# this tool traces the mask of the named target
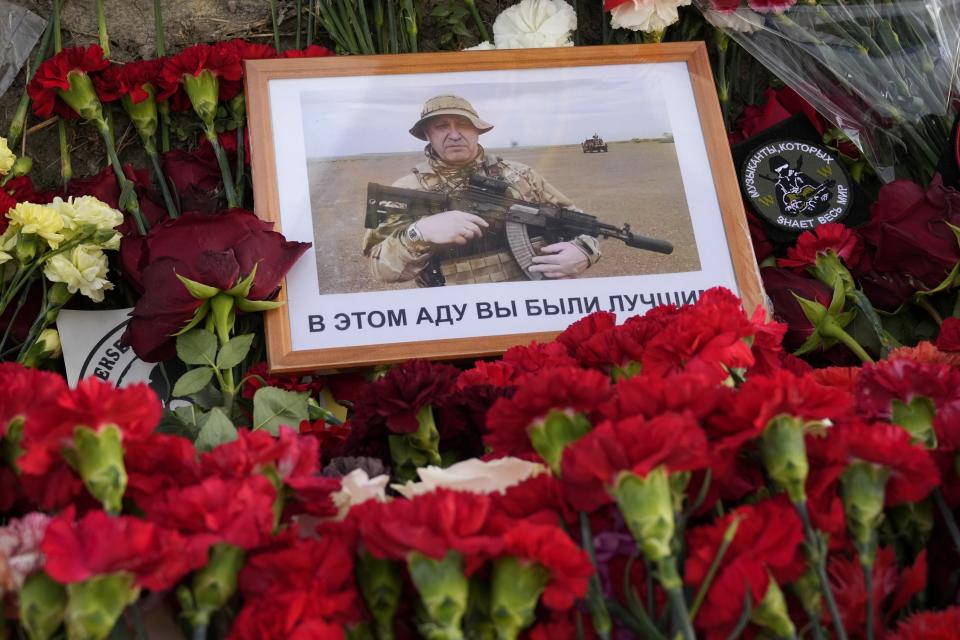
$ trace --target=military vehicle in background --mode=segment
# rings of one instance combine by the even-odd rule
[[[599,135],[595,133],[592,137],[582,142],[582,149],[584,153],[604,152],[608,152],[608,146]]]

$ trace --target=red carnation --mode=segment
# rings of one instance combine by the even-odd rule
[[[525,520],[546,524],[554,524],[559,521],[570,522],[576,520],[576,513],[566,500],[561,482],[554,475],[547,473],[540,473],[518,484],[508,488],[501,493],[496,493],[489,495],[496,509],[500,513],[517,520]]]
[[[100,98],[104,102],[112,102],[128,96],[133,104],[139,104],[150,97],[150,92],[144,87],[149,84],[155,91],[158,76],[163,66],[163,59],[151,59],[131,62],[121,65],[113,65],[109,67],[101,74],[94,78],[94,85]]]
[[[617,420],[638,416],[651,419],[665,412],[681,413],[688,410],[697,420],[702,420],[717,410],[722,396],[733,393],[732,389],[720,385],[713,379],[702,373],[685,372],[669,376],[641,375],[619,382],[616,386],[616,391],[608,404],[600,409],[604,417],[611,420]]]
[[[15,198],[7,193],[4,189],[0,188],[0,235],[6,230],[9,225],[9,220],[6,215],[10,209],[14,208],[18,202]]]
[[[797,579],[805,572],[806,564],[802,551],[803,527],[794,509],[783,500],[767,500],[758,504],[740,507],[710,524],[693,529],[687,535],[688,556],[685,568],[685,582],[695,588],[702,585],[723,541],[724,536],[733,521],[738,521],[736,532],[724,556],[695,623],[707,638],[725,638],[736,625],[744,606],[745,594],[749,593],[752,606],[756,607],[764,598],[772,580],[784,585]]]
[[[485,444],[497,455],[530,455],[535,452],[528,436],[528,428],[533,424],[544,419],[551,410],[568,411],[587,413],[597,410],[610,396],[611,388],[608,376],[595,371],[564,367],[544,370],[539,376],[529,378],[512,398],[502,398],[496,401],[487,414],[487,427],[489,432],[484,439]]]
[[[419,425],[416,414],[424,407],[436,405],[452,392],[455,387],[459,371],[450,365],[433,363],[426,360],[413,360],[393,367],[381,378],[368,387],[366,400],[361,407],[359,416],[354,419],[355,424],[362,420],[368,423],[375,421],[384,423],[391,432],[406,434],[417,432]]]
[[[648,374],[664,375],[682,370],[701,370],[725,376],[728,369],[750,367],[754,362],[750,347],[746,339],[755,333],[754,325],[743,311],[740,300],[726,289],[716,288],[706,291],[695,304],[686,308],[675,316],[672,321],[647,344],[642,357],[643,371]]]
[[[837,419],[849,413],[852,407],[852,397],[844,391],[819,385],[809,376],[797,376],[785,369],[768,376],[751,377],[741,388],[736,397],[734,413],[730,418],[751,425],[756,435],[762,433],[771,420],[782,414],[805,420],[816,420]]]
[[[457,379],[457,388],[462,390],[468,387],[487,385],[497,387],[503,387],[512,386],[516,381],[516,369],[509,363],[497,360],[492,362],[477,361],[472,368],[461,373]]]
[[[245,478],[225,479],[217,477],[210,477],[197,484],[179,488],[171,488],[149,497],[143,496],[138,503],[151,521],[159,522],[207,545],[225,542],[248,550],[263,545],[270,539],[274,526],[273,508],[277,493],[269,479],[261,474]]]
[[[810,378],[822,386],[834,388],[848,392],[852,396],[857,387],[857,380],[861,371],[860,367],[826,367],[814,369],[809,373]]]
[[[549,580],[541,600],[546,607],[556,610],[566,610],[572,608],[576,601],[585,596],[589,579],[594,573],[593,566],[585,552],[557,525],[542,525],[523,520],[515,522],[510,522],[503,534],[504,549],[502,555],[515,557],[522,562],[534,562],[549,571]]]
[[[245,399],[252,399],[256,391],[263,387],[275,387],[286,390],[298,392],[307,392],[311,395],[318,393],[325,385],[322,377],[307,377],[295,375],[270,374],[269,365],[264,361],[252,365],[246,372],[241,394]]]
[[[335,55],[334,52],[320,45],[310,45],[301,50],[293,49],[289,49],[280,54],[285,58],[301,58],[326,57]]]
[[[616,484],[619,473],[628,472],[644,477],[657,467],[665,466],[669,472],[689,471],[705,467],[709,462],[706,437],[691,415],[666,413],[648,421],[639,417],[613,422],[605,422],[588,434],[568,447],[564,452],[562,462],[562,480],[571,503],[580,510],[590,511],[612,501],[607,488]]]
[[[859,236],[842,224],[836,223],[828,223],[817,227],[812,231],[806,231],[799,236],[795,245],[788,249],[787,257],[778,261],[779,266],[797,269],[804,269],[815,266],[818,255],[832,250],[844,263],[848,268],[856,268],[863,254],[864,248]]]
[[[27,92],[33,103],[34,111],[39,118],[47,118],[53,113],[64,119],[76,119],[79,114],[62,100],[58,91],[67,92],[70,88],[70,74],[90,74],[106,69],[110,63],[103,58],[103,51],[99,45],[91,45],[87,47],[75,47],[64,49],[42,63],[37,70],[27,88]]]
[[[921,363],[910,359],[897,358],[864,367],[859,375],[856,402],[857,411],[867,420],[891,420],[894,400],[908,405],[919,397],[927,398],[936,409],[960,398],[960,371],[946,365]]]
[[[228,81],[240,81],[243,73],[237,48],[228,42],[222,42],[215,45],[201,44],[193,45],[166,59],[161,72],[161,76],[164,87],[158,98],[163,99],[173,94],[178,88],[184,76],[199,77],[204,71],[208,71],[218,78]],[[242,87],[238,83],[222,82],[218,84],[220,89],[219,99],[225,101],[234,97]]]
[[[939,612],[928,611],[917,613],[901,622],[893,635],[887,636],[889,640],[955,640],[957,636],[957,631],[960,627],[960,606],[954,606]]]
[[[596,335],[613,329],[616,324],[616,315],[610,312],[602,311],[590,314],[568,326],[561,334],[557,336],[556,341],[566,347],[569,353],[575,354],[580,345]]]
[[[230,289],[256,269],[256,275],[246,299],[251,301],[270,300],[276,296],[282,278],[309,246],[305,243],[287,241],[281,234],[272,230],[272,224],[261,220],[249,211],[234,209],[216,215],[185,214],[154,227],[139,246],[139,255],[126,258],[127,275],[144,294],[137,303],[123,338],[133,348],[139,357],[148,361],[159,361],[171,356],[174,350],[173,334],[182,329],[193,317],[204,301],[193,297],[177,276],[181,276],[224,291]]]
[[[896,555],[892,547],[883,547],[877,552],[873,572],[872,586],[875,618],[874,629],[885,630],[884,614],[891,617],[908,605],[913,596],[925,589],[927,581],[927,569],[926,550],[921,552],[912,566],[901,572],[897,569]],[[863,569],[858,559],[835,555],[829,559],[827,569],[830,586],[835,598],[845,627],[849,630],[862,630],[866,628],[867,612],[867,595],[864,580]],[[824,611],[825,617],[829,619],[829,613]],[[955,634],[947,637],[956,638]]]
[[[463,554],[466,563],[465,570],[468,576],[490,558],[501,554],[504,543],[500,535],[491,533],[488,529],[492,508],[491,498],[485,495],[439,489],[412,499],[387,502],[367,501],[351,509],[348,519],[352,520],[366,549],[376,557],[405,561],[411,551],[415,551],[440,561],[449,550]]]
[[[124,442],[125,466],[128,476],[127,495],[139,504],[141,497],[149,497],[168,488],[185,486],[198,482],[201,477],[201,469],[195,458],[196,452],[192,442],[183,437],[154,432],[144,436]]]
[[[566,348],[561,344],[556,342],[546,343],[539,343],[533,342],[526,346],[518,346],[508,349],[502,357],[502,361],[511,365],[519,372],[528,373],[537,373],[547,368],[558,367],[570,367],[577,366],[577,361],[568,354]]]
[[[83,426],[97,431],[106,426],[116,426],[124,439],[134,439],[151,433],[160,420],[162,408],[154,392],[145,384],[135,384],[119,389],[92,376],[80,382],[75,389],[60,393],[50,404],[39,408],[31,414],[25,424],[23,443],[25,453],[18,461],[19,468],[27,473],[42,474],[50,467],[62,447],[72,441],[76,427]]]
[[[936,343],[937,348],[946,352],[960,352],[960,318],[948,317],[942,323]]]
[[[43,372],[14,363],[0,363],[0,440],[4,437],[10,424],[15,420],[24,419],[33,412],[54,402],[61,395],[68,391],[65,380],[57,373]]]
[[[312,618],[312,610],[316,608],[316,603],[323,600],[324,592],[314,589],[302,592],[282,591],[267,594],[261,599],[247,600],[233,622],[229,635],[227,640],[261,640],[267,638],[283,638],[287,640],[345,640],[344,624],[330,623],[320,618]]]
[[[869,424],[854,422],[834,427],[831,431],[830,456],[845,466],[850,462],[858,460],[885,467],[891,472],[885,488],[885,506],[892,506],[905,502],[916,502],[922,500],[938,485],[940,480],[937,468],[929,452],[921,446],[912,444],[910,436],[902,427],[883,423]]]
[[[233,47],[236,51],[241,61],[244,60],[267,59],[278,57],[277,51],[273,46],[261,43],[252,43],[239,38],[228,41],[226,44]]]
[[[205,565],[207,561],[206,547],[150,522],[127,516],[112,517],[101,511],[90,511],[78,520],[74,519],[75,511],[72,505],[51,521],[40,547],[46,559],[44,570],[57,581],[63,584],[80,582],[99,575],[123,571],[134,574],[137,584],[153,591],[159,591],[170,588],[189,572]]]
[[[748,0],[748,5],[754,10],[760,13],[781,13],[795,5],[797,0]]]

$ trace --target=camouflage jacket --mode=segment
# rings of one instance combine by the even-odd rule
[[[363,240],[363,254],[369,258],[372,275],[381,282],[402,282],[417,278],[419,286],[431,286],[421,274],[431,261],[464,258],[487,251],[496,246],[504,250],[506,243],[505,236],[495,228],[488,230],[480,240],[469,243],[466,247],[438,248],[410,246],[403,233],[411,223],[409,219],[397,218],[387,220],[376,228],[367,231]],[[552,203],[567,208],[575,208],[570,200],[529,166],[494,156],[483,156],[477,163],[476,171],[508,182],[511,186],[511,197],[535,203]],[[451,181],[437,174],[429,162],[421,162],[407,175],[394,182],[392,186],[423,191],[447,193],[459,187],[460,183]],[[582,234],[572,241],[587,255],[591,265],[600,259],[599,243],[596,238]]]

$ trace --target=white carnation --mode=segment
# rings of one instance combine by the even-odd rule
[[[496,46],[488,41],[483,41],[477,45],[463,49],[466,51],[480,51],[495,50]]]
[[[763,16],[748,7],[742,6],[731,12],[724,12],[712,10],[707,10],[703,12],[705,19],[712,25],[721,29],[745,33],[752,33],[759,30],[763,27],[764,20]]]
[[[104,298],[104,291],[114,289],[113,284],[106,279],[108,268],[107,258],[101,250],[91,245],[81,245],[66,252],[52,256],[46,263],[44,267],[44,275],[50,282],[62,282],[66,285],[70,294],[78,292],[96,302],[102,302]]]
[[[611,14],[611,23],[614,28],[624,28],[636,31],[651,32],[659,31],[679,21],[678,7],[690,5],[692,0],[630,0],[612,9]]]
[[[338,519],[343,519],[351,507],[369,500],[374,499],[381,502],[386,501],[385,489],[389,481],[389,475],[382,475],[370,478],[365,470],[359,468],[352,471],[341,479],[341,489],[331,495],[332,499],[338,510]]]
[[[70,197],[66,202],[57,196],[49,206],[58,211],[64,222],[64,228],[69,231],[71,236],[82,228],[91,226],[100,231],[111,231],[123,223],[123,214],[93,196],[82,196],[80,197]],[[120,233],[115,233],[109,240],[98,245],[103,249],[114,250],[119,249]]]
[[[563,0],[522,0],[521,2],[502,11],[495,20],[493,26],[495,49],[534,48],[572,46],[571,33],[577,28],[577,19],[575,9]]]
[[[390,485],[399,493],[409,499],[441,488],[485,494],[503,491],[547,470],[544,465],[510,457],[506,457],[487,461],[471,458],[445,468],[433,466],[418,468],[419,483],[408,482],[403,485]]]

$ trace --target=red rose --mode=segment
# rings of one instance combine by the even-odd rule
[[[188,213],[154,227],[141,244],[139,256],[129,256],[125,264],[128,276],[143,294],[132,313],[132,318],[124,334],[124,340],[133,347],[140,358],[153,363],[173,356],[174,342],[172,336],[192,318],[202,302],[191,295],[177,275],[226,291],[256,268],[256,275],[247,299],[266,300],[275,297],[282,278],[309,246],[305,243],[287,241],[280,233],[272,231],[272,224],[261,220],[249,211],[234,209],[212,216]]]
[[[541,375],[527,379],[512,398],[501,398],[494,403],[487,415],[488,434],[484,438],[485,443],[495,455],[534,455],[534,449],[528,434],[528,428],[534,423],[545,418],[551,410],[569,410],[582,413],[589,413],[597,410],[609,397],[611,390],[609,378],[598,372],[565,367],[545,370]]]
[[[731,142],[737,143],[748,139],[799,113],[803,113],[821,135],[825,132],[826,128],[822,119],[814,108],[791,88],[785,87],[779,90],[768,88],[763,95],[765,99],[762,106],[754,105],[748,106],[735,124]]]
[[[798,275],[786,269],[774,268],[762,268],[761,273],[765,290],[773,304],[775,318],[787,324],[788,329],[784,339],[784,346],[791,351],[798,349],[813,333],[814,327],[804,314],[795,296],[814,301],[827,308],[831,303],[833,292],[820,281]]]
[[[27,92],[33,103],[33,110],[39,118],[47,118],[53,113],[64,119],[76,119],[79,115],[59,97],[58,91],[66,91],[70,89],[69,75],[71,72],[89,75],[107,68],[110,64],[103,56],[103,51],[99,45],[91,45],[87,47],[74,47],[65,49],[44,61],[39,67],[27,87]]]
[[[55,580],[63,584],[80,582],[96,576],[122,571],[130,572],[135,576],[137,584],[153,591],[160,591],[172,587],[186,574],[205,565],[207,561],[206,547],[150,522],[127,516],[112,517],[101,511],[90,511],[78,520],[74,520],[75,508],[71,506],[50,522],[40,548],[46,559],[44,570]]]
[[[848,268],[854,268],[858,265],[864,250],[863,243],[855,233],[840,223],[828,223],[817,227],[814,231],[807,231],[801,234],[794,245],[788,249],[787,258],[778,260],[778,266],[801,270],[815,266],[817,255],[832,249]]]
[[[217,212],[219,207],[219,193],[222,183],[222,175],[211,146],[207,144],[190,151],[174,149],[161,155],[163,170],[172,187],[171,191],[178,202],[179,208],[184,212],[191,212],[212,214]]]
[[[644,477],[657,467],[665,466],[669,472],[689,471],[706,467],[709,462],[706,437],[690,414],[664,413],[650,420],[638,417],[614,422],[605,422],[583,437],[567,447],[563,454],[562,465],[562,481],[572,504],[583,511],[591,511],[613,500],[606,488],[615,484],[620,473],[626,471]]]
[[[940,284],[960,258],[956,237],[948,224],[960,223],[955,212],[960,211],[960,193],[943,185],[941,177],[936,176],[927,189],[907,180],[897,180],[881,187],[876,203],[871,208],[871,222],[861,229],[861,234],[875,249],[871,267],[881,273],[901,273],[914,280],[918,289],[930,289]]]
[[[687,535],[688,556],[685,568],[685,582],[693,587],[702,585],[722,543],[725,532],[734,520],[740,520],[735,535],[724,555],[695,624],[708,638],[725,638],[736,625],[742,611],[746,592],[750,594],[751,603],[760,603],[765,596],[771,580],[785,584],[797,579],[805,572],[806,564],[802,550],[803,527],[794,509],[783,500],[766,500],[756,505],[740,507],[710,524],[693,529]]]

